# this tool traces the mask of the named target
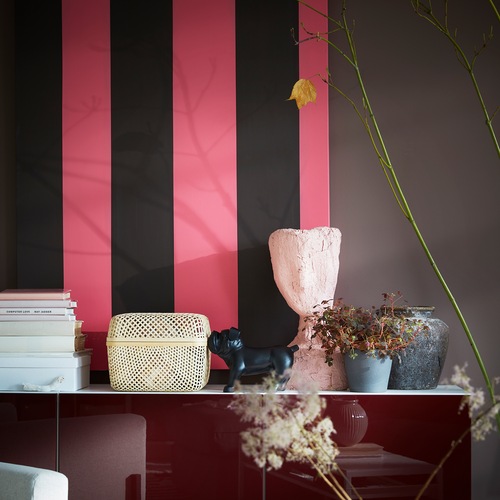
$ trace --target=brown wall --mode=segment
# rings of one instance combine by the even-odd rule
[[[491,377],[500,375],[500,334],[496,313],[500,299],[500,211],[499,206],[500,162],[487,131],[476,96],[466,73],[456,59],[448,41],[432,27],[415,15],[409,2],[390,0],[370,1],[348,0],[348,17],[356,20],[355,34],[360,62],[369,96],[399,178],[423,235],[466,317]],[[436,305],[436,315],[448,323],[451,330],[449,354],[445,367],[445,376],[450,377],[453,365],[468,362],[473,385],[484,386],[483,380],[465,335],[409,224],[398,209],[366,137],[350,106],[335,93],[331,93],[331,160],[332,224],[342,230],[343,235],[337,296],[366,305],[377,304],[382,291],[401,290],[411,303]],[[497,33],[499,24],[487,2],[449,1],[450,26],[457,26],[459,35],[468,54],[482,43],[482,35],[492,24]],[[500,470],[500,440],[494,434],[488,441],[474,446],[474,498],[499,498],[500,484],[491,471]],[[476,62],[476,75],[491,113],[499,103],[500,73],[500,40],[497,36]],[[337,83],[350,94],[355,91],[356,83],[346,65],[335,56],[331,66]],[[340,1],[334,1],[331,16],[340,13]],[[497,116],[497,134],[500,129]]]

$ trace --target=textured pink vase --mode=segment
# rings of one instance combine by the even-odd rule
[[[280,229],[273,232],[268,240],[275,283],[289,306],[300,316],[298,333],[292,344],[299,344],[299,351],[295,353],[295,359],[292,377],[286,388],[299,390],[302,379],[314,384],[318,390],[345,390],[347,386],[343,357],[339,354],[335,356],[333,366],[328,366],[325,362],[325,354],[319,341],[311,338],[312,331],[304,318],[313,312],[314,308],[324,300],[328,300],[334,297],[338,277],[341,234],[339,228],[319,227],[310,230]]]

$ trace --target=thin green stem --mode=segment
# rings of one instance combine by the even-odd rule
[[[408,218],[408,214],[405,212],[405,208],[400,199],[397,192],[391,180],[391,177],[388,172],[389,165],[387,163],[385,159],[379,150],[374,136],[371,130],[369,122],[361,112],[355,102],[338,87],[332,81],[331,76],[327,80],[324,78],[321,79],[341,95],[350,103],[363,125],[368,135],[387,180],[395,198],[403,214]],[[319,37],[319,39],[329,43],[328,40]]]
[[[500,146],[492,123],[493,117],[496,112],[490,116],[474,72],[474,65],[477,58],[481,51],[485,48],[487,43],[492,37],[491,31],[489,37],[485,36],[482,48],[476,52],[471,62],[470,61],[456,38],[449,30],[446,15],[444,23],[440,22],[433,12],[430,4],[425,5],[419,0],[412,0],[412,4],[415,12],[423,19],[427,21],[436,28],[449,40],[453,47],[458,59],[469,75],[475,92],[478,99],[485,118],[485,123],[499,158],[500,156]],[[498,11],[492,0],[490,2],[498,17]],[[447,1],[445,1],[445,7],[447,10]]]
[[[489,0],[490,5],[492,8],[499,22],[500,22],[500,13],[495,4],[493,0]]]
[[[464,330],[473,351],[489,392],[492,402],[495,403],[495,398],[494,389],[481,356],[469,327],[459,306],[447,283],[437,265],[412,214],[410,207],[407,201],[393,167],[380,129],[371,105],[356,58],[354,55],[352,60],[356,63],[354,67],[359,86],[374,129],[382,149],[384,157],[388,166],[388,172],[395,188],[404,207],[404,212],[407,219],[410,223],[417,237],[432,268],[444,290]],[[343,22],[348,43],[352,54],[355,54],[354,42],[351,31],[348,27],[346,18],[345,1],[342,13]],[[497,421],[500,430],[500,417]]]
[[[336,25],[344,31],[350,51],[349,55],[338,49],[334,43],[327,39],[321,39],[337,50],[350,64],[354,70],[361,93],[363,105],[368,114],[368,119],[373,128],[375,136],[372,135],[371,127],[366,125],[365,120],[358,111],[358,114],[369,136],[377,156],[397,201],[404,215],[409,222],[436,276],[451,304],[466,335],[485,382],[491,401],[495,403],[494,389],[476,343],[463,314],[455,298],[435,261],[415,220],[393,166],[380,129],[371,105],[358,62],[353,34],[347,23],[346,14],[346,0],[343,0],[341,17],[342,21],[335,21]],[[299,2],[332,21],[329,16],[314,9],[302,0],[298,0]],[[497,425],[500,433],[500,415],[497,415]],[[377,147],[373,137],[377,139],[379,146]],[[347,100],[353,105],[352,99]],[[484,110],[484,102],[481,101]],[[334,90],[338,88],[333,85]],[[341,95],[346,96],[342,91]]]

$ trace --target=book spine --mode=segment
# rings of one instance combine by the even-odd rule
[[[71,290],[65,289],[50,290],[52,289],[7,289],[0,292],[0,301],[3,300],[55,300],[70,299],[70,294]]]
[[[41,307],[37,308],[15,307],[0,307],[0,315],[74,315],[74,308],[58,307]]]
[[[53,315],[33,314],[0,314],[0,321],[8,321],[12,322],[17,321],[76,321],[76,315],[70,314],[63,315],[65,314],[58,315],[52,314]]]
[[[43,309],[55,307],[56,308],[73,308],[77,307],[77,301],[71,300],[0,300],[0,308],[30,308]]]
[[[35,293],[15,294],[0,293],[0,301],[7,300],[71,300],[70,294],[53,294],[47,293],[48,294],[39,293]]]
[[[84,349],[84,340],[85,336],[54,336],[46,335],[44,336],[0,336],[0,352],[52,352],[74,352]]]
[[[0,321],[0,336],[42,336],[46,335],[57,336],[55,335],[68,336],[75,335],[81,333],[82,320],[70,321],[55,321],[51,320],[49,321]]]

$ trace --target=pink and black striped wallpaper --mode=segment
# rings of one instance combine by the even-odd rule
[[[257,346],[291,342],[297,331],[298,317],[287,305],[274,284],[267,243],[270,232],[283,227],[304,228],[329,225],[328,95],[326,86],[318,84],[318,103],[299,110],[287,99],[295,81],[325,70],[327,63],[327,46],[313,42],[294,46],[289,29],[299,32],[300,21],[313,32],[327,31],[326,19],[291,0],[213,0],[16,0],[16,78],[18,287],[71,287],[90,347],[94,348],[92,370],[106,370],[105,337],[111,315],[123,312],[154,311],[190,311],[208,315],[213,330],[238,325],[248,345]],[[327,0],[314,0],[309,3],[326,13]],[[212,368],[224,367],[216,357]]]

